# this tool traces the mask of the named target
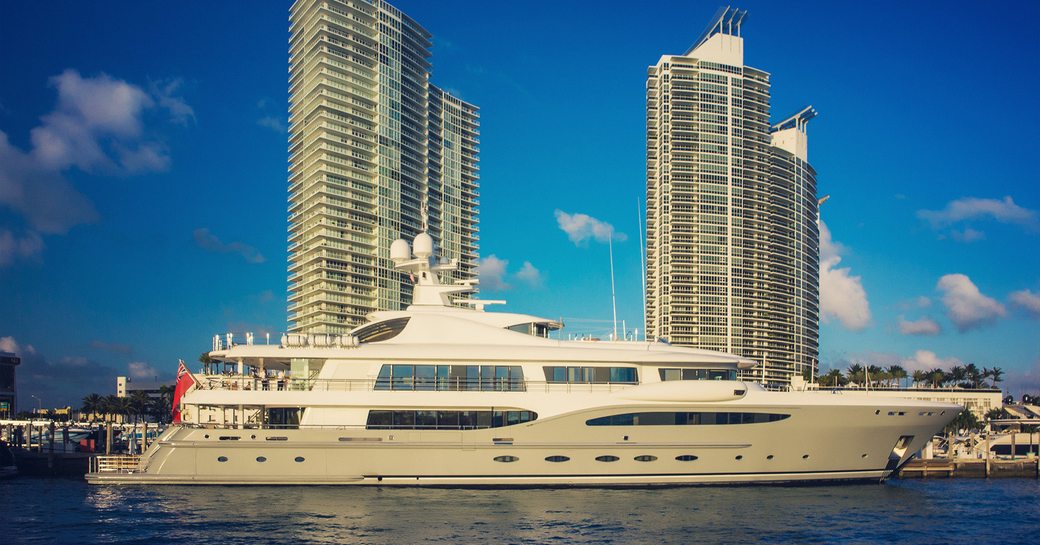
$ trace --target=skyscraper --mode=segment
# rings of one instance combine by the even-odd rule
[[[442,256],[460,261],[459,277],[471,276],[477,260],[479,109],[430,84],[430,32],[383,0],[297,0],[290,9],[289,76],[289,316],[291,332],[340,333],[348,331],[373,310],[398,310],[410,300],[410,285],[388,260],[391,241],[426,230],[438,244]]]
[[[724,351],[759,360],[763,365],[747,374],[774,384],[790,382],[790,376],[816,364],[818,349],[818,239],[815,173],[807,162],[805,122],[816,113],[810,108],[772,128],[770,124],[770,74],[744,64],[741,28],[747,11],[725,8],[719,11],[697,42],[682,55],[665,55],[647,73],[647,334],[676,344]]]

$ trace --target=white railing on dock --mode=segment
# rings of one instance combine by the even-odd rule
[[[90,458],[90,473],[132,473],[138,470],[140,461],[140,456],[136,455],[99,455]]]

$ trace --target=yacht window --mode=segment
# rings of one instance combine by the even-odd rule
[[[541,337],[548,337],[550,331],[552,330],[547,323],[534,322],[530,323],[515,324],[506,328],[507,329],[516,332]]]
[[[543,368],[547,382],[554,383],[596,383],[600,384],[615,383],[624,383],[633,384],[638,383],[638,376],[636,368],[632,367],[579,367],[545,366]]]
[[[514,462],[519,460],[519,458],[515,456],[510,456],[499,456],[492,459],[497,462],[509,463]]]
[[[366,326],[362,327],[353,333],[360,343],[378,342],[392,339],[401,333],[409,321],[408,317],[387,320]]]
[[[680,455],[675,457],[676,460],[685,462],[690,461],[694,461],[698,459],[698,457],[694,455]]]
[[[737,376],[736,370],[714,369],[669,368],[663,368],[658,370],[662,381],[691,380],[736,380]]]
[[[599,456],[595,458],[597,461],[604,462],[614,462],[619,460],[619,457],[611,455],[602,455],[604,456]]]
[[[587,420],[585,425],[592,426],[630,426],[653,425],[718,425],[741,424],[753,424],[773,422],[789,418],[790,414],[764,413],[710,412],[643,412],[639,413],[626,413],[601,417]]]
[[[538,414],[532,411],[512,410],[507,411],[497,410],[454,411],[428,410],[371,410],[368,416],[366,429],[399,429],[456,430],[481,429],[502,427],[516,425],[536,420]]]
[[[641,456],[637,456],[633,459],[636,461],[643,462],[649,462],[656,461],[658,457],[651,455],[639,455]]]
[[[375,384],[375,390],[402,390],[411,391],[415,390],[434,391],[525,391],[525,386],[522,367],[515,365],[506,366],[484,365],[430,365],[389,364],[381,366]]]
[[[544,459],[547,461],[556,463],[569,461],[570,459],[569,457],[560,455],[555,455],[553,456],[549,456]]]

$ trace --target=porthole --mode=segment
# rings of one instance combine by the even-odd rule
[[[774,459],[774,455],[769,455],[765,458],[768,460],[770,460]]]
[[[802,457],[802,459],[808,459],[809,457],[809,455],[808,454],[804,454]]]
[[[267,458],[263,456],[258,456],[256,459],[256,461],[262,463],[267,461]]]
[[[498,456],[492,459],[497,462],[509,463],[514,462],[519,460],[519,458],[515,456],[505,455],[507,456]]]
[[[254,434],[255,435],[251,435],[251,439],[256,439],[256,435]]]
[[[861,458],[865,458],[864,459],[868,457],[868,455],[869,454],[865,453],[861,455]]]
[[[881,410],[880,412],[880,410],[876,410],[875,413],[875,415],[880,415]]]
[[[297,456],[294,460],[298,463],[301,463],[305,461],[305,458],[301,456]]]
[[[656,461],[658,457],[651,455],[641,455],[635,457],[634,460],[641,462],[649,462]]]
[[[675,457],[676,460],[686,462],[690,461],[694,461],[698,459],[698,457],[694,455],[680,455]]]
[[[602,455],[604,456],[599,456],[595,458],[597,461],[604,462],[614,462],[619,460],[619,457],[611,455]]]
[[[203,436],[205,437],[203,438],[208,439],[210,437],[209,434],[207,434]]]
[[[735,458],[735,460],[739,461],[743,459],[743,456],[741,455],[737,455]]]
[[[570,459],[569,457],[560,455],[555,455],[553,456],[549,456],[544,459],[547,461],[556,463],[569,461]]]
[[[228,458],[225,456],[219,456],[217,459],[217,461],[222,463],[228,461]]]

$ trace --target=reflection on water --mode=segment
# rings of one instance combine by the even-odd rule
[[[702,487],[651,489],[563,489],[491,490],[343,487],[90,487],[80,481],[21,479],[0,483],[0,535],[15,537],[11,543],[68,541],[81,542],[360,543],[462,542],[545,543],[714,543],[759,542],[773,543],[888,542],[914,543],[1000,541],[1006,543],[1022,542],[1040,524],[1039,483],[1031,480],[1002,480],[894,481],[884,485],[797,487]]]

